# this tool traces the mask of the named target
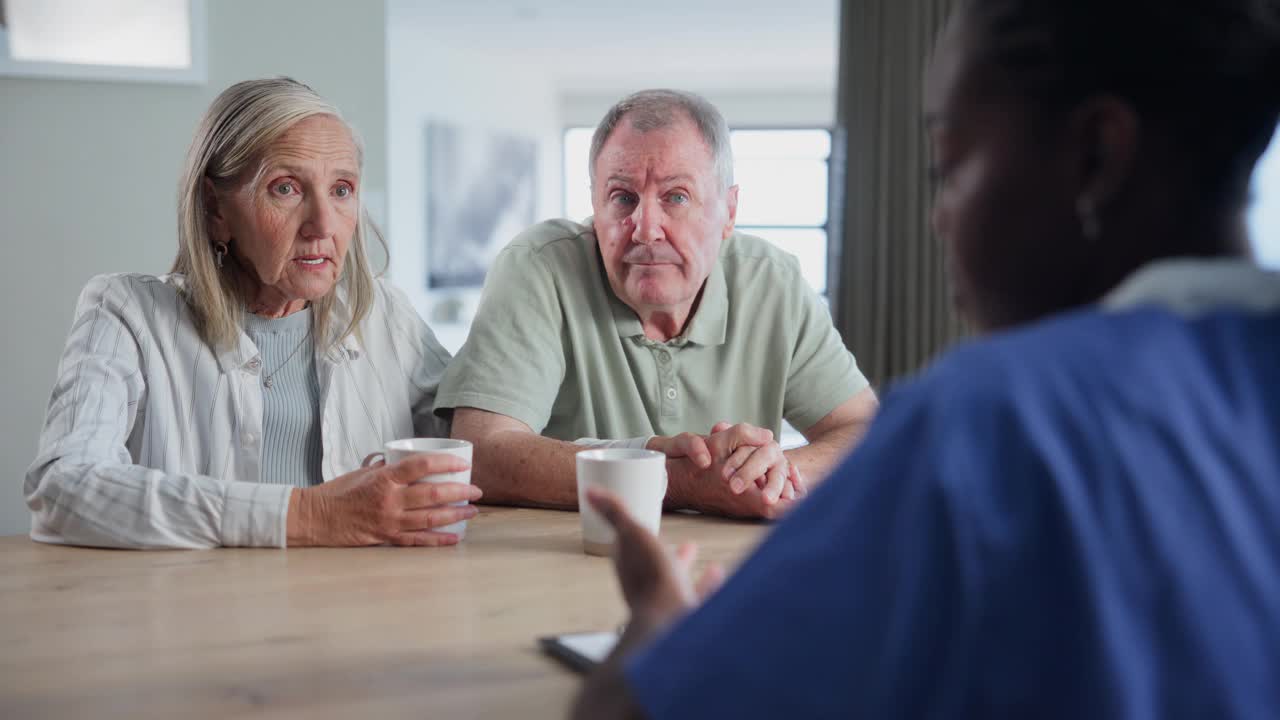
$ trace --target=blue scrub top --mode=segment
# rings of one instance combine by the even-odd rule
[[[764,544],[708,602],[626,663],[630,690],[650,718],[951,717],[1084,718],[1280,718],[1280,312],[1230,309],[1189,317],[1150,307],[1119,312],[1085,311],[957,349],[913,382],[890,393],[864,442],[833,475],[776,528]]]

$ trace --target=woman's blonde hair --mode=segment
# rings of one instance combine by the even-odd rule
[[[361,172],[363,168],[363,144],[338,110],[307,86],[289,77],[244,81],[228,87],[214,100],[199,124],[186,157],[179,186],[178,209],[179,250],[171,271],[186,276],[185,293],[201,336],[214,349],[235,348],[243,327],[246,301],[242,271],[234,261],[218,268],[208,214],[206,178],[219,190],[230,188],[262,170],[250,166],[262,163],[268,147],[297,122],[317,115],[332,116],[345,124],[352,135]],[[374,282],[364,239],[370,234],[386,249],[384,240],[360,203],[354,236],[349,244],[343,271],[333,292],[312,303],[312,328],[318,349],[329,349],[354,334],[373,304]],[[337,331],[329,332],[337,320]]]

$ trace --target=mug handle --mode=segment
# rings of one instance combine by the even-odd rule
[[[361,468],[367,468],[372,466],[381,460],[385,463],[385,453],[380,451],[372,453],[365,457],[361,464]]]

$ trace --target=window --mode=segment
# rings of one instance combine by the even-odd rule
[[[188,83],[197,84],[205,82],[204,53],[204,0],[0,0],[0,75]]]
[[[739,129],[731,131],[735,181],[740,187],[737,228],[743,232],[759,236],[797,257],[804,277],[818,292],[825,293],[827,269],[827,240],[828,162],[831,146],[831,131],[824,129]],[[564,209],[567,217],[580,220],[592,214],[588,167],[589,148],[593,128],[570,128],[564,135]]]
[[[1271,269],[1280,270],[1280,134],[1260,161],[1253,179],[1253,202],[1249,214],[1249,226],[1256,256],[1260,264]]]

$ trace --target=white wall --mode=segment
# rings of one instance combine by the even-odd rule
[[[9,341],[0,382],[0,534],[25,533],[30,525],[21,489],[26,467],[32,457],[76,298],[87,279],[96,273],[130,271],[161,273],[167,270],[176,250],[176,182],[183,154],[200,115],[218,91],[238,80],[285,73],[309,84],[340,107],[364,135],[367,147],[365,188],[375,197],[385,196],[387,169],[386,147],[385,10],[382,0],[356,3],[321,0],[276,1],[217,0],[208,3],[208,85],[186,86],[0,78],[0,235],[5,256],[0,268],[0,335]]]
[[[389,158],[388,232],[391,255],[389,278],[406,292],[447,349],[455,353],[465,339],[468,325],[478,300],[479,291],[426,291],[426,243],[447,240],[427,237],[425,211],[427,164],[425,133],[429,120],[445,121],[465,127],[506,132],[535,138],[538,145],[535,215],[537,220],[559,216],[561,204],[560,120],[556,94],[548,74],[536,67],[493,61],[485,54],[459,46],[448,28],[434,25],[430,14],[420,4],[406,0],[388,0],[388,147],[393,148]],[[461,323],[441,322],[436,305],[450,299],[462,302]]]

